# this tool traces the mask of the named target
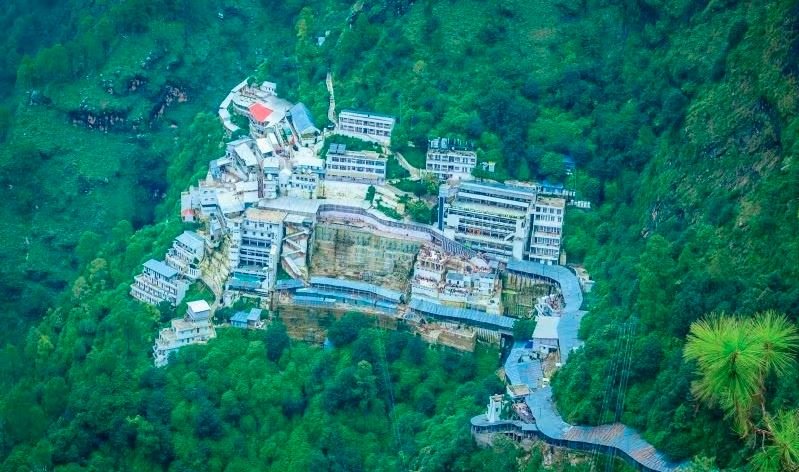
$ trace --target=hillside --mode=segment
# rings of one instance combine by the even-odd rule
[[[327,409],[311,378],[318,374],[332,385],[346,372],[358,376],[359,359],[348,350],[330,355],[296,344],[272,362],[246,356],[264,348],[262,340],[229,336],[165,373],[151,369],[147,355],[159,314],[130,301],[125,290],[139,263],[163,249],[181,229],[174,212],[178,194],[220,152],[221,130],[213,112],[228,89],[247,73],[277,81],[282,95],[305,101],[321,125],[327,109],[326,72],[333,72],[338,107],[366,108],[398,116],[394,147],[417,162],[428,136],[447,135],[475,140],[480,161],[498,162],[497,178],[561,180],[592,202],[594,210],[569,212],[565,247],[570,262],[583,263],[597,282],[580,332],[586,342],[554,380],[555,397],[566,420],[594,424],[621,419],[675,459],[703,455],[726,467],[742,466],[751,452],[729,432],[721,411],[698,409],[689,391],[694,369],[682,359],[683,340],[692,321],[713,310],[747,315],[769,307],[799,317],[799,118],[799,8],[794,1],[631,1],[619,5],[593,0],[522,1],[420,0],[274,2],[241,0],[221,2],[65,2],[46,16],[47,2],[36,2],[26,14],[18,5],[1,18],[4,25],[15,25],[8,37],[0,109],[0,184],[8,190],[0,235],[2,311],[7,332],[0,361],[3,469],[16,470],[34,465],[66,470],[129,468],[187,470],[214,457],[212,470],[243,470],[256,464],[306,471],[339,434],[364,444],[356,465],[371,470],[379,459],[386,470],[408,467],[443,470],[462,449],[456,469],[499,468],[509,456],[474,449],[462,420],[482,409],[488,391],[495,388],[487,355],[450,361],[475,364],[458,380],[445,370],[447,353],[428,351],[421,360],[380,366],[408,385],[425,365],[432,378],[398,399],[408,409],[435,402],[424,418],[409,415],[409,450],[386,459],[379,450],[394,441],[380,426],[391,409],[370,399],[341,406],[343,411],[369,411],[376,424],[361,424],[321,439],[308,437],[308,424],[346,413]],[[279,383],[249,374],[251,368],[278,374],[305,401],[262,409],[248,398],[271,402]],[[775,405],[797,407],[799,372],[773,382]],[[241,437],[258,429],[257,438],[277,437],[308,447],[295,463],[273,444]],[[239,366],[248,386],[213,371],[248,359],[250,367]],[[325,358],[338,368],[320,373],[296,367]],[[364,329],[364,360],[382,336]],[[347,450],[323,463],[352,469]],[[455,383],[483,385],[467,400]],[[242,464],[228,459],[234,447],[248,449]],[[53,30],[49,39],[32,39],[31,29]],[[577,172],[567,176],[564,155],[576,162]]]

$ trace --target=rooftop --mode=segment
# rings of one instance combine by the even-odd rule
[[[210,311],[211,308],[207,301],[203,300],[198,300],[194,301],[187,302],[187,309],[196,313],[206,311]]]
[[[566,203],[565,199],[556,197],[539,197],[536,203],[541,205],[558,208],[564,208]]]
[[[560,320],[560,317],[544,316],[538,316],[536,319],[536,324],[533,335],[533,339],[558,339],[558,328]]]
[[[338,288],[339,289],[359,291],[368,292],[373,294],[396,302],[400,302],[403,294],[394,290],[387,289],[365,282],[319,276],[312,276],[310,279],[310,285],[320,285]]]
[[[378,113],[376,112],[355,110],[353,109],[345,109],[340,112],[339,116],[345,114],[358,115],[367,117],[371,117],[384,118],[392,120],[392,123],[395,119],[395,117],[387,114]]]
[[[463,308],[456,308],[421,299],[415,298],[410,301],[409,307],[414,310],[429,314],[431,316],[464,321],[462,322],[494,326],[501,329],[508,330],[512,329],[515,320],[509,317],[498,315],[490,315],[481,311]]]
[[[249,108],[250,113],[255,120],[259,122],[264,122],[272,114],[272,110],[268,108],[263,104],[259,102],[254,102]]]
[[[293,123],[296,130],[301,134],[320,132],[313,122],[310,111],[308,109],[301,101],[292,107],[289,111]]]
[[[144,263],[144,267],[165,277],[170,278],[178,274],[177,270],[165,264],[164,262],[158,261],[154,259],[151,259]]]
[[[282,211],[265,209],[255,208],[250,208],[245,213],[246,218],[253,221],[258,221],[274,223],[282,223],[287,214]]]
[[[185,231],[175,239],[195,252],[201,252],[204,248],[205,240],[201,236],[196,233],[192,231]]]
[[[256,157],[251,149],[247,143],[241,143],[234,147],[237,154],[244,162],[246,166],[257,166],[257,161]]]

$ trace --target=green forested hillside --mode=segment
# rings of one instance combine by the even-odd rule
[[[499,162],[497,178],[562,180],[595,205],[590,212],[569,212],[566,247],[570,262],[583,262],[597,282],[581,332],[587,343],[553,380],[559,408],[570,421],[596,423],[618,419],[640,429],[649,440],[677,459],[702,453],[723,466],[740,466],[751,452],[730,434],[720,411],[699,409],[688,391],[694,368],[682,359],[683,340],[692,321],[710,311],[747,314],[771,308],[799,317],[799,167],[796,161],[799,132],[799,7],[794,1],[578,0],[492,2],[472,0],[141,2],[70,2],[15,5],[0,19],[8,31],[0,115],[0,183],[6,191],[0,234],[2,309],[8,339],[3,356],[0,451],[9,471],[54,464],[64,469],[139,467],[158,462],[179,471],[209,457],[228,457],[231,450],[249,448],[244,460],[291,460],[240,438],[254,419],[258,429],[275,423],[274,434],[292,429],[292,414],[281,409],[258,410],[246,397],[249,392],[213,380],[214,366],[242,363],[261,340],[227,336],[166,372],[153,373],[146,358],[156,323],[153,313],[131,302],[124,293],[136,266],[181,230],[173,212],[177,195],[218,151],[221,131],[213,111],[228,89],[249,73],[278,82],[280,94],[306,102],[322,125],[327,105],[324,74],[333,72],[338,107],[366,108],[399,116],[394,144],[412,160],[429,136],[441,134],[475,139],[481,160]],[[480,410],[483,399],[452,402],[456,411],[437,408],[416,435],[417,443],[444,448],[466,428],[461,419]],[[261,360],[253,366],[290,376],[289,359],[313,362],[327,355],[342,371],[359,366],[347,352],[328,354],[295,345],[277,364]],[[777,407],[797,407],[796,371],[768,384]],[[445,463],[424,462],[424,449],[386,458],[387,463],[438,469]],[[121,394],[138,391],[165,396],[181,415],[147,410],[148,398]],[[354,427],[366,451],[379,449],[390,437]],[[307,390],[307,416],[322,413],[320,394]],[[479,367],[468,381],[481,382],[489,368],[478,360]],[[462,461],[460,468],[470,468],[484,457],[464,454]],[[287,383],[299,391],[312,380],[299,375]],[[204,437],[206,420],[220,426],[213,440]],[[324,449],[323,439],[294,438],[301,444]],[[575,160],[577,173],[567,177],[562,156]],[[442,354],[431,351],[429,361],[434,367]],[[219,417],[196,419],[205,410]],[[411,393],[399,403],[420,401]],[[138,457],[145,450],[164,456]],[[162,452],[151,444],[172,444]]]

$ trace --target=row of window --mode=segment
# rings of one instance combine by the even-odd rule
[[[330,157],[330,161],[333,162],[347,163],[364,165],[368,165],[380,167],[385,167],[385,160],[381,159],[369,159],[346,157],[347,156],[332,155]]]
[[[361,167],[345,165],[328,165],[328,171],[348,171],[353,172],[372,173],[382,175],[385,173],[385,169],[376,169]]]
[[[476,165],[476,158],[462,157],[457,156],[435,155],[430,155],[430,153],[427,157],[427,162],[441,162],[460,163],[469,164],[473,166]]]
[[[534,210],[538,213],[548,213],[552,214],[561,215],[563,211],[562,209],[550,207],[546,207],[536,206]]]
[[[354,119],[345,117],[340,117],[340,124],[344,125],[346,124],[350,125],[367,126],[376,128],[391,129],[393,126],[393,124],[379,121]]]
[[[538,221],[546,221],[553,222],[562,223],[562,217],[560,216],[548,215],[535,215],[535,220]]]
[[[377,130],[370,128],[365,128],[350,126],[342,126],[342,130],[346,132],[358,133],[362,134],[384,136],[390,136],[391,132],[390,130],[386,131],[382,130]]]

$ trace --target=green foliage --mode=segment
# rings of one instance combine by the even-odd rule
[[[406,213],[413,221],[426,224],[431,224],[435,215],[433,210],[424,200],[416,199],[412,201],[409,201],[406,205]]]
[[[399,179],[405,178],[410,176],[409,171],[402,167],[397,159],[394,155],[389,155],[387,159],[386,178],[390,180]]]
[[[519,341],[528,340],[532,339],[533,334],[535,330],[536,325],[536,321],[533,317],[532,319],[518,319],[514,321],[513,326],[513,335],[514,339]]]
[[[699,400],[712,405],[718,403],[728,416],[733,418],[736,431],[743,437],[758,434],[769,437],[769,446],[762,443],[752,460],[755,470],[790,470],[799,467],[799,451],[796,447],[799,442],[799,410],[789,412],[780,411],[775,419],[766,411],[766,381],[769,374],[784,375],[794,363],[796,353],[799,349],[799,329],[783,315],[770,311],[756,315],[750,319],[738,319],[722,315],[692,323],[684,351],[684,358],[696,362],[699,378],[693,385],[693,393]]]
[[[370,185],[367,190],[365,197],[365,200],[372,202],[374,199],[376,191],[375,187],[372,185]]]
[[[277,321],[270,324],[265,331],[264,338],[264,342],[266,345],[266,354],[269,359],[274,362],[278,360],[282,354],[289,346],[290,342],[285,325],[278,321]]]

